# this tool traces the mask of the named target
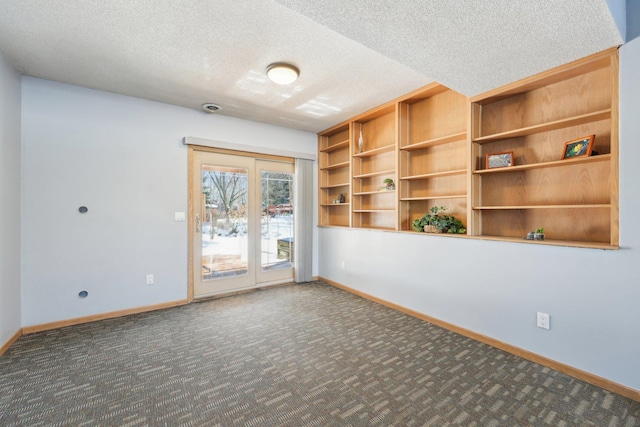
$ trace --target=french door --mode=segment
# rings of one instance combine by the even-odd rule
[[[293,192],[294,165],[292,161],[265,160],[253,157],[194,150],[193,154],[192,181],[193,206],[192,210],[193,290],[195,298],[291,281],[293,276],[294,213]]]

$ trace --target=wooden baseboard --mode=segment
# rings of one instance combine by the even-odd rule
[[[4,354],[10,347],[23,333],[23,329],[21,328],[3,345],[0,348],[0,356]]]
[[[0,349],[0,356],[23,334],[29,334],[80,324],[96,321],[120,317],[128,315],[164,309],[188,304],[196,300],[188,298],[187,299],[153,305],[134,308],[105,313],[83,317],[48,323],[23,327],[19,332]],[[294,282],[287,282],[280,285],[286,285],[291,284]],[[314,276],[313,280],[318,280],[318,276]],[[257,289],[250,289],[252,291]]]
[[[319,277],[319,280],[336,287],[369,300],[441,327],[464,336],[494,347],[546,367],[550,368],[586,382],[623,396],[640,402],[640,391],[565,364],[484,335],[413,310],[371,295],[344,285],[326,278]]]
[[[28,334],[70,326],[85,323],[114,318],[135,314],[169,308],[184,305],[188,303],[187,299],[181,300],[158,304],[110,312],[94,315],[71,319],[43,324],[23,327],[21,332],[24,334]]]

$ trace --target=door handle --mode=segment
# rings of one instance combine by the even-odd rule
[[[200,215],[198,214],[196,215],[195,216],[195,232],[198,233],[201,231],[201,222]]]

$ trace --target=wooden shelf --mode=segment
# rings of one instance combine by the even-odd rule
[[[556,130],[568,127],[580,125],[611,118],[611,108],[577,116],[530,126],[490,135],[480,137],[473,139],[473,142],[480,144],[497,141],[505,139],[545,132]]]
[[[436,196],[414,197],[402,198],[399,200],[404,201],[415,201],[430,200],[451,199],[463,199],[467,197],[467,195],[463,194],[457,194],[453,195],[446,195]]]
[[[320,186],[320,189],[325,189],[336,188],[340,187],[349,186],[349,183],[338,183],[340,184],[335,184],[324,186]]]
[[[390,231],[411,232],[413,221],[435,206],[446,205],[447,213],[461,220],[466,226],[470,238],[508,242],[607,249],[616,249],[619,242],[619,107],[619,52],[613,48],[469,98],[437,83],[433,83],[334,126],[318,134],[319,196],[319,225]],[[560,160],[563,141],[570,141],[584,135],[595,135],[593,150],[604,154]],[[513,152],[516,166],[474,170],[485,166],[487,153]],[[543,224],[554,240],[536,241],[523,240],[524,235]],[[395,180],[396,190],[378,191],[385,177]],[[351,198],[350,203],[329,204],[341,195]],[[363,138],[363,152],[357,152],[359,135]]]
[[[355,210],[354,208],[353,212],[356,213],[384,213],[395,212],[395,209],[359,209]]]
[[[364,174],[356,175],[353,176],[354,179],[359,179],[373,177],[383,175],[395,175],[395,170],[386,170],[384,171],[378,171]]]
[[[392,230],[397,229],[397,196],[395,191],[378,191],[383,184],[382,178],[391,178],[395,180],[397,176],[397,116],[395,103],[387,103],[381,107],[377,108],[355,118],[350,125],[352,141],[356,141],[351,147],[352,177],[351,185],[352,195],[351,225],[355,228]],[[363,140],[363,152],[358,152],[360,135]],[[392,195],[381,196],[381,193]]]
[[[388,231],[395,231],[393,228],[380,226],[366,225],[368,226],[354,226],[354,228],[371,230]]]
[[[400,180],[412,180],[425,179],[441,177],[450,176],[461,175],[465,175],[468,171],[465,169],[461,169],[459,170],[455,170],[439,172],[424,174],[408,176],[404,177],[400,177]]]
[[[472,238],[478,238],[484,240],[507,242],[522,243],[542,245],[561,246],[581,248],[611,250],[618,250],[619,247],[607,243],[589,242],[580,241],[560,240],[544,239],[546,240],[528,240],[524,238],[494,236],[484,235],[480,235],[478,236],[469,236]]]
[[[345,167],[348,167],[350,163],[350,161],[344,161],[346,162],[342,162],[331,165],[323,166],[325,167],[320,168],[320,170],[330,170],[337,169]]]
[[[463,140],[467,135],[467,131],[458,133],[442,137],[432,139],[416,143],[411,144],[406,146],[400,147],[400,150],[406,151],[410,151],[427,148],[450,143]]]
[[[364,151],[363,152],[354,154],[354,157],[369,157],[388,152],[393,151],[395,148],[395,144],[390,144],[392,145],[388,145],[374,149],[370,150]]]
[[[491,236],[497,240],[522,242],[519,236],[544,224],[557,240],[534,243],[539,244],[607,248],[616,248],[619,240],[618,184],[619,178],[618,153],[618,50],[609,50],[537,75],[475,97],[471,100],[472,128],[471,161],[472,168],[484,165],[487,152],[513,152],[516,161],[528,158],[532,163],[500,168],[471,170],[471,235]],[[560,160],[562,143],[587,134],[595,134],[594,149],[605,154]]]
[[[544,169],[552,167],[560,167],[569,166],[577,164],[593,163],[598,162],[606,162],[611,160],[611,155],[609,154],[596,155],[598,156],[581,157],[570,159],[555,161],[523,165],[519,165],[508,167],[497,168],[477,170],[472,173],[477,174],[485,174],[498,173],[513,172],[537,169]]]
[[[604,208],[609,208],[612,206],[609,204],[576,204],[574,205],[521,205],[499,206],[474,206],[473,209],[476,210],[521,210],[528,209],[526,210],[535,209],[581,209]]]
[[[350,192],[351,175],[351,164],[350,145],[351,137],[349,124],[341,124],[318,135],[318,159],[319,171],[318,178],[319,188],[318,219],[319,225],[330,226],[349,227],[351,216],[349,203],[336,204],[332,202],[340,196]]]
[[[349,146],[349,141],[347,138],[347,140],[337,143],[322,149],[320,149],[320,152],[324,152],[326,153],[338,150]]]
[[[414,221],[437,204],[446,204],[447,212],[466,224],[468,213],[467,205],[469,150],[468,130],[469,102],[468,98],[444,86],[430,88],[423,93],[412,96],[410,100],[400,103],[398,114],[399,141],[398,156],[398,187],[400,196],[399,215],[399,229],[410,231]]]
[[[362,196],[366,195],[381,194],[394,193],[397,191],[395,190],[382,190],[380,191],[373,191],[359,192],[353,193],[353,196]]]

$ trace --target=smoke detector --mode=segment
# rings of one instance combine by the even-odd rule
[[[204,103],[206,104],[202,104],[202,108],[205,112],[213,114],[221,110],[223,108],[222,107],[216,104],[212,103]]]

